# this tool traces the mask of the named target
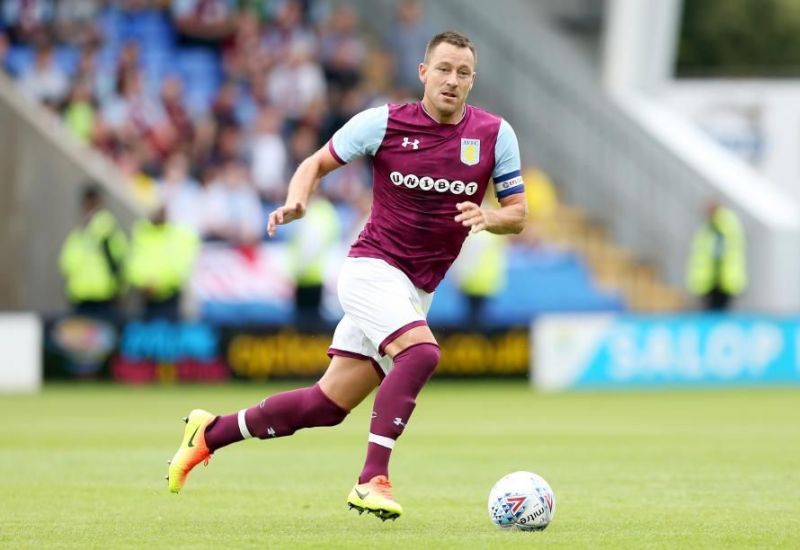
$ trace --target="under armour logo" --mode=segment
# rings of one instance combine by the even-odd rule
[[[403,137],[402,147],[405,148],[409,145],[411,145],[413,149],[413,150],[417,150],[419,147],[419,139],[415,139],[411,142],[408,137]]]
[[[393,422],[394,425],[402,427],[405,427],[405,423],[403,421],[400,417],[396,417]]]
[[[273,427],[268,427],[267,432],[268,437],[274,437],[276,436],[276,432]]]

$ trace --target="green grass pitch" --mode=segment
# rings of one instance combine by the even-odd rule
[[[346,510],[345,499],[362,464],[370,407],[365,402],[340,427],[301,431],[292,438],[247,442],[219,451],[208,467],[195,470],[181,495],[168,494],[163,476],[184,427],[179,418],[196,405],[224,413],[236,410],[291,385],[281,384],[176,387],[48,386],[39,396],[0,396],[0,547],[161,548],[505,548],[547,544],[563,548],[662,548],[800,547],[800,389],[715,390],[537,395],[523,382],[434,382],[423,392],[408,431],[397,445],[391,472],[396,496],[407,512],[396,522],[384,522]],[[486,508],[487,493],[495,480],[516,469],[533,470],[548,479],[558,497],[555,521],[542,533],[498,531],[489,521]]]

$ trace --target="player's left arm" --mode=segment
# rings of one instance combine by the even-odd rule
[[[518,234],[524,229],[527,216],[527,204],[521,170],[521,162],[517,138],[512,128],[506,121],[502,119],[495,148],[495,166],[493,174],[493,184],[501,209],[485,209],[472,202],[463,202],[455,205],[460,212],[454,220],[469,228],[474,233],[484,230],[497,234]]]

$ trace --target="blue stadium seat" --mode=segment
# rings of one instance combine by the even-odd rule
[[[457,326],[463,324],[468,315],[468,306],[466,300],[459,290],[455,282],[448,275],[442,282],[437,289],[431,308],[428,315],[428,321],[434,328],[437,327]]]
[[[157,47],[142,50],[141,59],[141,69],[147,83],[148,92],[155,95],[159,93],[161,83],[166,76],[175,72],[173,64],[172,53],[170,50]]]
[[[166,14],[158,10],[146,10],[124,15],[120,24],[119,31],[123,40],[133,40],[140,44],[142,49],[172,47],[175,40],[175,32]]]
[[[73,76],[77,70],[80,54],[79,50],[75,47],[71,46],[59,46],[55,51],[54,56],[54,60],[57,66],[69,76]]]
[[[538,314],[552,312],[602,311],[620,311],[625,309],[624,300],[618,294],[598,289],[588,268],[580,257],[572,253],[556,251],[541,250],[536,253],[521,253],[512,249],[509,259],[506,288],[498,295],[487,302],[486,312],[487,322],[491,324],[514,324],[527,322]]]
[[[221,61],[217,52],[207,48],[180,48],[175,51],[174,62],[174,67],[184,82],[187,106],[192,113],[199,114],[206,111],[220,86],[222,77]]]
[[[539,314],[554,312],[601,311],[621,311],[625,309],[624,300],[618,294],[599,289],[595,285],[589,269],[576,254],[544,249],[531,250],[513,247],[509,251],[506,287],[498,295],[487,300],[483,320],[486,326],[506,326],[527,324]],[[468,315],[468,301],[459,291],[452,279],[448,275],[438,288],[429,316],[431,324],[440,326],[459,325]]]
[[[98,26],[103,36],[104,48],[118,48],[121,42],[122,34],[121,35],[122,18],[122,14],[118,8],[111,4],[102,10],[98,18]]]
[[[28,67],[32,66],[34,59],[34,52],[32,48],[27,46],[16,45],[11,47],[8,51],[6,59],[6,67],[11,75],[18,78],[26,71]]]

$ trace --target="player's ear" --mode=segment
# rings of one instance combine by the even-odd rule
[[[419,74],[419,78],[422,83],[425,84],[427,72],[427,65],[424,63],[420,63],[418,68]]]
[[[477,74],[476,72],[473,72],[471,81],[469,87],[470,91],[471,90],[475,82],[475,81]]]

